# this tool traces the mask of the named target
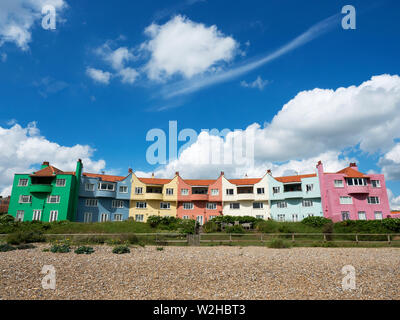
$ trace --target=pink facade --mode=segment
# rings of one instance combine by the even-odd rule
[[[323,168],[323,164],[320,161],[317,166],[321,192],[321,197],[324,216],[336,222],[349,219],[352,220],[369,220],[384,219],[390,217],[390,209],[385,180],[383,174],[372,174],[366,175],[360,172],[356,164],[352,162],[349,167],[342,170],[336,173],[326,173]]]
[[[197,220],[202,224],[209,221],[210,217],[214,217],[222,215],[222,177],[220,177],[216,180],[185,180],[178,176],[178,198],[177,217],[183,219],[185,218]],[[218,189],[218,192],[214,191]]]

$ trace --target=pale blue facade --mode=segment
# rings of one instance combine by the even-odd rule
[[[131,191],[131,173],[124,180],[112,182],[113,181],[107,181],[107,176],[93,177],[82,175],[80,186],[78,203],[77,222],[84,222],[89,223],[94,222],[117,221],[126,221],[129,217],[129,207]],[[113,190],[109,191],[100,190],[100,183],[110,184],[113,185]]]
[[[278,221],[282,221],[293,222],[300,221],[309,216],[318,216],[323,217],[319,180],[317,176],[301,178],[301,182],[293,182],[283,183],[270,176],[268,180],[270,201],[270,209],[271,219]]]

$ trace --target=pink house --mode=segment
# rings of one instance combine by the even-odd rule
[[[183,219],[190,219],[197,220],[202,225],[214,217],[222,215],[222,175],[216,180],[185,180],[178,176],[178,200],[177,217]]]
[[[328,173],[324,172],[322,161],[320,161],[317,166],[320,184],[322,205],[324,216],[336,222],[347,220],[378,220],[387,218],[390,214],[390,209],[384,175],[380,174],[364,174],[359,171],[356,163],[351,163],[350,166],[336,173]]]

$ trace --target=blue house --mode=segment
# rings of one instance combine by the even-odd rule
[[[275,178],[269,175],[268,185],[269,185],[270,210],[271,218],[277,221],[282,221],[295,222],[300,221],[309,216],[319,216],[323,217],[323,212],[321,202],[321,197],[319,179],[316,174],[309,174],[307,175],[302,175],[282,177]]]
[[[96,222],[119,221],[123,221],[129,219],[129,207],[131,192],[131,188],[132,170],[129,170],[129,175],[126,177],[115,176],[99,174],[83,173],[81,179],[79,194],[77,214],[77,222],[82,222],[89,223]]]

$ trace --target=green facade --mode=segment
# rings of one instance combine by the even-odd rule
[[[77,194],[79,180],[75,174],[69,173],[59,173],[52,176],[42,177],[29,174],[15,174],[14,179],[11,198],[8,213],[18,219],[23,211],[23,221],[30,221],[34,220],[34,211],[41,211],[40,216],[40,221],[45,222],[49,222],[51,217],[51,212],[57,212],[57,217],[56,221],[61,221],[65,220],[74,221],[76,208]],[[21,203],[21,196],[31,196],[31,203]],[[59,203],[50,203],[49,196],[59,196]],[[56,180],[65,180],[65,186],[57,186]],[[21,179],[28,179],[27,186],[20,186]],[[79,162],[77,167],[81,166],[81,162]],[[41,169],[46,168],[44,164]],[[80,168],[79,175],[82,170]]]

